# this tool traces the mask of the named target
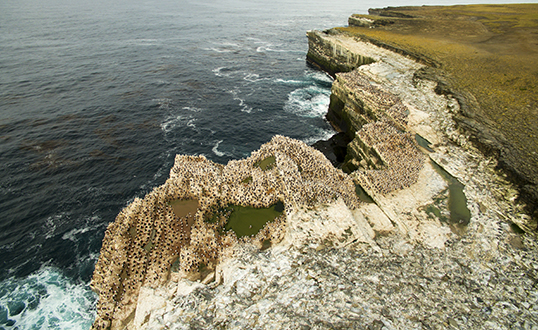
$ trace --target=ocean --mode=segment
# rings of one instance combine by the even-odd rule
[[[218,163],[245,157],[277,133],[310,143],[331,137],[335,132],[324,118],[329,102],[332,78],[305,63],[307,48],[306,30],[346,26],[351,13],[367,13],[368,8],[402,5],[399,1],[283,1],[248,0],[157,1],[3,0],[0,6],[0,329],[88,329],[94,320],[96,296],[88,286],[107,225],[114,220],[118,212],[136,197],[141,197],[166,180],[176,154],[201,154]],[[430,1],[429,4],[453,4],[448,1]],[[420,1],[411,0],[405,4],[422,5]]]

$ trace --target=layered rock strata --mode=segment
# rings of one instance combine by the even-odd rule
[[[345,133],[351,141],[348,145],[346,158],[340,168],[349,173],[357,171],[356,175],[363,178],[378,174],[371,171],[386,166],[390,168],[403,168],[401,163],[390,164],[382,160],[378,148],[373,148],[367,137],[372,135],[372,125],[388,127],[377,131],[386,134],[408,132],[407,138],[400,137],[388,139],[398,139],[407,144],[413,144],[412,137],[416,132],[425,137],[430,134],[408,125],[409,104],[416,103],[416,95],[413,90],[414,86],[428,82],[433,84],[433,92],[450,100],[451,121],[449,138],[455,143],[465,147],[471,140],[486,155],[492,155],[490,144],[507,148],[508,143],[492,129],[484,118],[480,123],[472,116],[470,108],[476,105],[476,100],[467,92],[454,90],[446,74],[434,68],[437,64],[416,54],[397,49],[363,36],[359,37],[343,31],[333,29],[324,32],[312,31],[307,33],[310,44],[318,56],[307,56],[308,62],[317,61],[315,65],[332,74],[335,78],[332,88],[331,97],[327,118],[337,131]],[[360,63],[343,67],[341,58],[331,56],[334,49],[339,49],[339,54],[347,54],[345,58],[355,58],[359,55],[370,58],[374,63],[361,65]],[[420,165],[407,163],[407,173],[413,173]],[[529,230],[536,227],[536,220],[531,220],[522,227]],[[506,164],[503,159],[497,157],[498,161],[497,167],[503,168]],[[352,17],[353,24],[375,24],[366,22],[355,22],[361,16]],[[343,71],[339,73],[333,70],[336,65]],[[361,184],[368,186],[367,180],[360,179]],[[401,161],[400,156],[391,159]],[[532,209],[534,205],[525,205]],[[391,192],[385,188],[384,193]],[[528,201],[532,204],[532,198]]]
[[[309,31],[308,33],[309,47],[307,55],[307,59],[314,65],[327,72],[332,75],[338,72],[345,72],[350,71],[361,65],[368,64],[374,62],[374,59],[351,51],[346,47],[337,43],[332,42],[326,38],[325,34],[331,33],[330,32],[324,33],[317,31]]]
[[[538,4],[499,4],[493,5],[396,7],[369,9],[369,15],[353,14],[348,20],[349,26],[329,31],[334,35],[344,31],[359,39],[407,56],[427,65],[416,73],[418,79],[427,79],[437,83],[436,93],[454,96],[460,105],[459,112],[453,114],[457,127],[487,156],[496,157],[498,169],[507,175],[512,182],[518,186],[519,194],[518,200],[526,205],[529,212],[538,220],[538,177],[536,169],[538,162],[538,143],[536,125],[531,124],[538,120],[536,108],[538,98],[535,71],[538,48],[538,22],[534,18],[538,12]]]
[[[468,329],[537,328],[538,292],[535,287],[538,249],[535,237],[520,232],[520,227],[530,231],[529,218],[515,201],[518,191],[495,171],[496,160],[484,157],[458,128],[453,116],[461,111],[457,96],[437,92],[438,82],[417,73],[424,72],[424,63],[352,37],[333,33],[310,32],[309,42],[319,46],[308,59],[324,56],[326,64],[335,56],[341,66],[349,66],[345,73],[335,73],[329,113],[335,126],[351,139],[344,167],[350,174],[335,169],[322,154],[298,141],[278,136],[246,159],[229,162],[226,166],[215,164],[200,156],[178,156],[166,183],[124,209],[108,228],[91,285],[99,294],[98,315],[93,328],[132,329],[246,329],[334,328],[407,329],[455,328]],[[238,238],[235,233],[224,230],[230,217],[227,204],[264,208],[283,202],[284,212],[254,235]],[[451,188],[447,177],[465,184],[462,191],[469,218],[463,223],[453,222]],[[350,54],[360,54],[374,60],[360,66],[360,58]],[[417,145],[416,133],[430,143],[425,147]],[[372,198],[359,201],[362,189]]]
[[[308,58],[309,61],[319,61],[317,65],[335,75],[331,93],[331,101],[327,118],[337,130],[345,133],[351,141],[347,147],[347,155],[342,166],[343,170],[350,173],[359,169],[356,174],[357,180],[362,187],[381,195],[408,187],[415,183],[425,160],[424,156],[417,148],[413,133],[407,132],[409,110],[399,97],[355,68],[364,65],[390,58],[392,67],[397,62],[397,70],[408,70],[419,69],[421,65],[402,57],[397,57],[370,44],[357,42],[351,38],[345,38],[336,34],[311,31],[308,34],[310,49]],[[336,73],[332,69],[337,67],[348,72]],[[347,67],[342,65],[344,55],[347,55]],[[368,61],[352,60],[356,58],[361,59],[368,57]],[[339,56],[333,55],[335,49],[339,49]]]

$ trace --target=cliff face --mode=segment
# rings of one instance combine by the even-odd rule
[[[309,62],[320,61],[314,64],[335,76],[327,118],[339,132],[345,132],[351,141],[348,145],[346,159],[342,165],[343,171],[350,172],[358,169],[362,161],[362,168],[375,168],[379,162],[379,158],[371,149],[365,148],[357,133],[363,125],[388,118],[392,125],[399,130],[406,130],[405,107],[397,98],[379,85],[366,82],[357,83],[356,77],[351,78],[348,72],[367,64],[352,59],[367,58],[376,65],[390,62],[401,70],[409,70],[413,72],[415,83],[422,81],[430,81],[436,85],[435,92],[441,95],[446,95],[458,102],[458,111],[453,113],[452,117],[461,133],[487,156],[494,156],[498,162],[498,168],[504,171],[515,184],[519,186],[520,198],[532,215],[538,203],[538,190],[534,184],[534,174],[526,170],[528,164],[521,165],[522,158],[514,156],[518,152],[517,141],[509,141],[490,119],[482,113],[481,106],[471,93],[456,86],[456,81],[445,72],[437,68],[440,64],[428,57],[405,48],[386,43],[382,38],[377,39],[368,35],[368,31],[378,29],[382,30],[393,24],[405,30],[407,24],[427,24],[418,18],[403,18],[397,15],[392,18],[390,10],[377,10],[376,14],[382,13],[384,17],[356,15],[350,17],[350,25],[363,28],[368,27],[364,35],[341,29],[335,29],[323,32],[312,31],[307,34],[312,51],[317,56],[308,56]],[[339,55],[330,56],[337,49]],[[342,69],[339,74],[337,68]]]
[[[374,61],[372,58],[350,51],[346,46],[339,43],[338,38],[331,38],[330,30],[326,32],[314,31],[307,32],[309,47],[307,55],[307,60],[314,65],[334,76],[335,73],[340,72],[347,72],[352,70],[361,65],[372,63]]]
[[[458,127],[484,154],[497,160],[497,166],[519,189],[519,202],[526,204],[528,211],[538,219],[538,129],[532,123],[538,122],[536,76],[538,45],[538,4],[502,4],[490,5],[395,7],[369,10],[369,15],[353,15],[348,19],[349,27],[337,28],[332,34],[343,33],[407,56],[427,65],[423,70],[417,72],[417,80],[426,79],[437,83],[436,93],[455,96],[460,106],[459,112],[453,114]]]
[[[388,86],[383,86],[355,68],[376,62],[379,67],[388,62],[393,66],[392,70],[412,72],[419,69],[423,66],[409,59],[366,42],[360,42],[347,35],[334,31],[325,33],[312,31],[307,34],[312,50],[308,53],[323,54],[308,57],[309,62],[321,58],[322,62],[317,65],[324,68],[342,68],[346,72],[334,73],[335,77],[331,91],[331,101],[326,117],[337,130],[346,134],[350,141],[347,148],[347,155],[342,166],[343,170],[350,173],[358,169],[369,170],[379,170],[386,168],[406,166],[402,164],[395,164],[392,160],[406,158],[399,156],[392,156],[394,150],[398,150],[391,146],[381,146],[388,141],[401,141],[394,144],[401,143],[399,149],[411,154],[416,153],[414,138],[411,134],[405,133],[407,129],[409,110],[400,97],[393,93],[389,92]],[[399,178],[393,177],[391,181],[396,182],[395,186],[387,191],[404,188],[408,185],[398,183],[407,181],[411,184],[415,181],[406,177]],[[367,61],[351,61],[356,58],[367,59]],[[340,55],[332,56],[336,48]],[[389,153],[383,152],[387,148],[391,149]],[[414,158],[421,158],[416,154]],[[405,171],[401,173],[412,173]]]
[[[443,93],[443,82],[430,76],[424,61],[336,31],[326,33],[311,31],[309,35],[309,61],[319,58],[318,66],[335,71],[328,119],[351,141],[343,167],[349,174],[337,169],[319,152],[301,142],[278,135],[246,159],[230,161],[225,167],[198,156],[178,155],[167,182],[125,208],[107,230],[91,284],[99,296],[95,329],[151,329],[222,328],[226,329],[353,328],[445,328],[449,325],[460,329],[533,327],[538,325],[535,311],[538,305],[538,294],[535,288],[538,250],[532,222],[516,199],[518,191],[495,170],[497,162],[478,151],[458,125],[458,115],[465,111],[457,94]]]
[[[356,71],[338,74],[333,84],[330,105],[327,118],[337,130],[345,132],[351,140],[348,146],[348,153],[342,168],[347,172],[351,172],[359,168],[377,168],[382,165],[387,165],[383,161],[378,149],[374,147],[373,142],[364,138],[364,134],[357,133],[367,131],[362,128],[368,124],[382,122],[396,131],[405,131],[407,127],[407,118],[409,111],[400,98],[373,84],[363,75]]]

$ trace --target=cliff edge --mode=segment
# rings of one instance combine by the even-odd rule
[[[471,93],[453,89],[456,84],[438,59],[339,29],[323,32],[309,31],[309,60],[335,75],[328,117],[349,143],[340,168],[335,167],[322,153],[300,141],[277,135],[245,159],[233,160],[224,165],[214,163],[201,156],[177,155],[168,180],[143,198],[138,198],[124,208],[107,228],[90,287],[99,295],[94,329],[408,329],[454,328],[465,329],[527,329],[538,327],[537,245],[535,223],[518,201],[519,189],[499,171],[499,161],[482,151],[460,122],[469,105],[476,107]],[[370,30],[391,25],[393,19],[412,20],[409,14],[397,12],[381,19],[356,18]]]
[[[374,60],[361,50],[349,47],[353,40],[369,43],[402,55],[424,65],[415,75],[417,80],[428,80],[436,82],[436,93],[453,96],[459,104],[459,112],[452,114],[458,129],[486,155],[497,159],[497,166],[519,189],[519,201],[527,206],[527,211],[538,218],[538,127],[534,123],[538,122],[538,90],[537,86],[538,48],[538,24],[536,20],[538,13],[538,4],[522,4],[518,5],[492,5],[393,7],[369,10],[370,15],[352,15],[349,19],[349,27],[332,29],[324,32],[313,31],[308,33],[310,47],[307,58],[312,63],[333,75],[337,72],[347,72]],[[347,126],[341,126],[342,120],[338,115],[342,101],[335,96],[327,117],[339,130],[345,130]],[[340,42],[330,41],[341,38]]]

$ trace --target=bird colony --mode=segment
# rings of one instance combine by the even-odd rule
[[[96,319],[92,329],[123,329],[134,317],[141,287],[158,288],[170,282],[184,279],[209,281],[219,261],[233,256],[234,246],[240,243],[249,243],[263,249],[282,240],[286,232],[286,216],[294,210],[313,207],[341,199],[353,211],[360,203],[355,192],[355,185],[359,184],[373,196],[408,187],[416,181],[425,161],[425,155],[419,151],[411,134],[405,131],[408,111],[399,98],[373,85],[359,73],[352,72],[337,76],[362,98],[363,109],[367,109],[369,120],[357,130],[353,143],[361,149],[360,154],[375,159],[376,167],[361,166],[351,177],[333,166],[322,153],[299,141],[277,135],[246,159],[229,161],[226,166],[209,161],[203,156],[177,155],[168,180],[141,199],[137,198],[119,213],[115,221],[108,226],[91,283],[92,288],[99,296]],[[259,209],[268,208],[279,204],[284,205],[283,212],[252,235],[241,236],[226,227],[235,206]]]
[[[408,120],[409,110],[399,97],[391,93],[381,86],[377,85],[358,70],[337,74],[337,83],[333,85],[333,94],[335,87],[341,90],[354,112],[352,116],[360,118],[357,122],[365,123],[356,127],[355,137],[348,147],[353,149],[356,158],[351,161],[357,165],[358,169],[353,175],[356,181],[371,195],[385,195],[391,192],[409,187],[417,181],[419,173],[427,158],[418,148],[413,134],[408,131]]]
[[[335,168],[320,152],[299,141],[276,135],[271,141],[245,159],[231,161],[225,166],[211,162],[203,156],[177,155],[168,180],[141,199],[136,199],[119,213],[115,221],[108,226],[91,284],[92,288],[99,296],[96,319],[93,325],[94,329],[123,328],[134,316],[141,286],[155,288],[182,278],[201,279],[211,273],[219,261],[232,255],[234,246],[239,243],[251,243],[261,248],[264,243],[275,244],[283,238],[286,228],[286,214],[293,209],[331,202],[341,198],[351,210],[359,205],[353,180],[340,170]],[[279,202],[283,203],[285,211],[273,221],[267,223],[257,234],[238,238],[233,230],[227,231],[223,228],[230,215],[228,205],[250,206],[256,208],[267,208]]]

